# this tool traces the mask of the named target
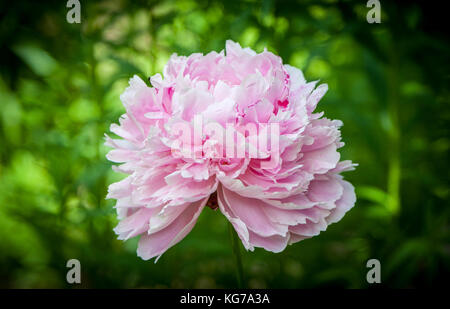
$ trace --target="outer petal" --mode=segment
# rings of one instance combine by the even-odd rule
[[[271,221],[261,206],[262,202],[257,199],[244,197],[225,188],[223,188],[223,196],[225,201],[235,217],[244,222],[249,230],[263,237],[278,235],[286,236],[287,230],[287,226]]]
[[[139,241],[137,253],[142,259],[147,260],[157,256],[156,263],[160,256],[168,249],[180,241],[191,231],[195,224],[209,197],[192,203],[171,223],[166,227],[153,233],[147,235],[143,235]]]
[[[114,230],[117,235],[119,235],[117,239],[126,240],[136,236],[144,232],[148,229],[148,226],[150,218],[155,211],[154,209],[146,208],[140,208],[132,214],[119,222],[119,223]]]
[[[340,182],[343,188],[343,193],[340,199],[336,203],[336,208],[332,210],[331,214],[325,219],[329,224],[337,222],[342,219],[345,213],[351,209],[354,205],[356,201],[356,197],[354,187],[348,182],[344,180],[340,179]]]
[[[340,154],[337,150],[336,144],[331,144],[327,146],[316,150],[306,152],[300,162],[300,163],[304,165],[305,170],[311,173],[319,174],[323,174],[336,167],[337,164],[340,158]]]
[[[243,243],[244,247],[248,250],[253,250],[254,246],[263,248],[269,251],[276,252],[281,252],[285,248],[289,241],[289,234],[281,235],[276,234],[269,236],[262,236],[248,228],[247,224],[240,218],[234,215],[230,207],[230,204],[225,200],[224,196],[224,192],[227,189],[220,185],[219,184],[218,193],[218,198],[219,206],[221,211],[227,218],[233,226]],[[227,193],[230,195],[230,192]]]
[[[301,224],[294,226],[290,227],[290,232],[296,234],[307,237],[317,236],[321,231],[325,231],[328,225],[324,218],[321,218],[320,220],[316,222],[310,221],[308,220],[306,224]]]
[[[249,243],[249,232],[244,222],[240,218],[235,217],[225,200],[223,195],[223,187],[220,183],[217,190],[217,197],[220,210],[233,226],[239,237],[243,243],[244,247],[248,250],[254,250],[253,246]]]
[[[279,253],[285,249],[289,242],[290,234],[286,236],[275,235],[267,237],[263,237],[255,233],[251,232],[250,233],[250,242],[251,242],[253,246],[265,248],[264,249],[275,253]]]

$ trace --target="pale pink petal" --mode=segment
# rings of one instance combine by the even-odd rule
[[[245,223],[248,229],[259,235],[264,236],[281,235],[285,236],[287,232],[287,226],[272,222],[260,206],[261,205],[261,201],[257,199],[243,197],[223,187],[223,197],[225,201],[235,217],[238,218]]]
[[[154,261],[156,262],[161,255],[169,248],[181,241],[193,228],[198,218],[208,199],[208,198],[195,202],[190,205],[171,223],[163,229],[153,233],[144,235],[140,238],[137,253],[142,259],[147,260],[155,257],[159,257]]]
[[[343,189],[343,193],[340,199],[335,203],[336,207],[326,219],[329,224],[337,222],[342,219],[346,212],[351,209],[354,205],[356,201],[356,197],[354,187],[348,182],[340,179]]]
[[[135,212],[131,215],[120,221],[118,225],[114,229],[115,233],[120,236],[117,238],[124,240],[134,237],[148,230],[149,222],[150,218],[154,211],[154,209],[145,208],[141,208]]]

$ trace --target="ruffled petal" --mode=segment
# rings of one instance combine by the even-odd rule
[[[142,259],[147,260],[157,256],[155,263],[165,251],[179,242],[191,231],[195,224],[209,197],[192,203],[183,211],[169,224],[163,229],[141,236],[138,246],[137,253]]]

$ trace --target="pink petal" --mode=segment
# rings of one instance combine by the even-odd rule
[[[155,263],[166,250],[179,242],[191,231],[195,224],[209,197],[207,198],[200,200],[189,205],[173,222],[163,229],[151,234],[143,235],[139,241],[137,253],[142,259],[147,260],[157,256]]]
[[[342,186],[344,190],[342,195],[340,199],[335,203],[336,207],[326,219],[329,224],[337,222],[342,219],[345,213],[353,207],[356,201],[356,197],[354,187],[348,181],[340,180]]]
[[[118,239],[125,240],[136,236],[147,231],[149,223],[150,218],[154,211],[154,209],[145,208],[141,208],[131,215],[124,219],[120,221],[118,225],[115,227],[114,232],[119,235]]]
[[[224,201],[228,206],[234,216],[244,222],[248,229],[261,236],[286,235],[287,231],[287,226],[272,222],[267,216],[262,209],[260,200],[252,198],[247,198],[226,189],[227,188],[222,187]]]

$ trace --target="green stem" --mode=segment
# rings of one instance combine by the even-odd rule
[[[229,229],[231,242],[234,256],[235,256],[236,266],[236,274],[238,283],[238,287],[241,288],[243,287],[244,278],[243,271],[243,267],[240,249],[240,240],[238,236],[231,223],[229,223]]]
[[[387,206],[391,213],[396,215],[400,212],[401,204],[400,194],[401,176],[401,150],[400,146],[401,140],[401,125],[399,117],[399,99],[400,101],[398,76],[399,74],[399,67],[397,49],[393,48],[390,55],[390,66],[388,70],[389,86],[389,92],[388,111],[391,124],[389,132],[389,153],[390,151],[387,185],[387,189],[389,196]]]

